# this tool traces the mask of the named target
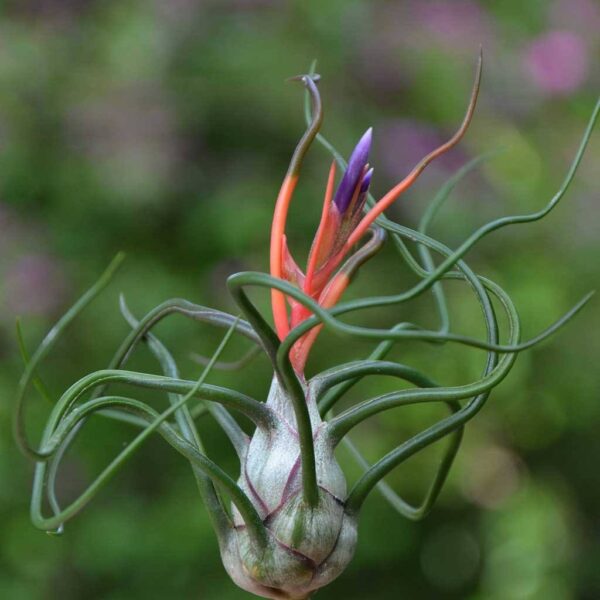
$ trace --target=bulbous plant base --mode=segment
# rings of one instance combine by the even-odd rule
[[[319,563],[295,549],[282,543],[270,528],[267,546],[261,549],[251,540],[245,527],[237,528],[221,549],[221,554],[224,565],[231,578],[240,588],[262,597],[277,600],[304,600],[309,598],[313,592],[328,584],[340,575],[351,561],[357,543],[357,527],[355,519],[342,511],[338,536],[329,555]],[[309,536],[303,535],[302,543],[322,547],[321,532],[316,527]],[[301,511],[296,521],[302,521],[307,515]],[[327,511],[326,507],[316,507],[315,512]],[[322,517],[317,517],[316,521],[321,521]]]
[[[329,435],[327,424],[321,420],[316,404],[314,392],[310,385],[303,385],[313,434],[318,490],[318,501],[315,507],[307,506],[303,494],[300,443],[291,400],[275,378],[266,403],[275,416],[272,426],[256,430],[249,444],[238,483],[251,500],[267,529],[267,545],[261,545],[251,538],[238,511],[233,506],[234,528],[221,549],[223,561],[228,572],[237,585],[250,592],[266,598],[296,600],[308,598],[312,592],[326,585],[342,573],[352,558],[356,544],[357,530],[355,518],[345,512],[346,484],[343,474],[334,456],[334,448]]]

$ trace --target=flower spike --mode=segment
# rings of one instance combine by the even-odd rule
[[[352,151],[342,178],[332,199],[335,176],[334,166],[330,171],[320,223],[309,254],[305,276],[293,260],[285,242],[285,220],[302,161],[312,141],[317,135],[322,119],[322,109],[315,78],[306,75],[293,78],[305,82],[312,105],[309,127],[296,148],[276,205],[271,238],[271,274],[294,284],[323,307],[330,307],[338,301],[348,284],[343,268],[338,271],[340,266],[353,247],[371,227],[378,216],[414,183],[429,163],[456,145],[463,137],[471,121],[479,91],[482,69],[482,56],[480,51],[475,80],[466,114],[460,127],[451,139],[424,157],[405,178],[385,195],[363,216],[363,210],[368,194],[374,170],[367,164],[372,142],[372,128],[367,129]],[[287,298],[280,290],[272,290],[272,307],[278,337],[282,341],[290,331],[312,315],[310,310],[292,298]],[[291,358],[297,371],[302,373],[308,349],[316,336],[314,332],[295,343]],[[373,253],[359,250],[359,255],[368,259]],[[288,314],[288,302],[291,308]]]
[[[358,142],[350,157],[347,167],[332,202],[330,195],[326,195],[321,222],[310,253],[304,290],[309,295],[318,296],[330,276],[340,263],[343,256],[339,254],[348,236],[357,223],[366,199],[373,172],[367,161],[372,139],[372,130],[370,127]],[[331,174],[328,183],[328,194],[332,185]]]

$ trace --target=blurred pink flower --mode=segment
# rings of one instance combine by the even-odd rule
[[[46,315],[51,314],[60,307],[65,299],[67,286],[65,274],[59,264],[49,256],[38,254],[34,254],[21,257],[8,267],[4,282],[4,292],[8,309],[15,315]]]
[[[567,31],[552,31],[535,38],[526,49],[523,59],[523,65],[526,72],[536,87],[543,92],[552,95],[567,95],[578,89],[585,80],[588,69],[588,58],[584,42],[577,34]]]
[[[431,124],[411,119],[397,119],[386,123],[376,128],[381,131],[381,152],[383,167],[387,175],[394,178],[401,174],[406,174],[427,154],[445,141],[447,137],[440,132]],[[454,149],[452,152],[439,158],[436,166],[452,170],[458,168],[464,161],[464,153],[459,149]]]

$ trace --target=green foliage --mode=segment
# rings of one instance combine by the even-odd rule
[[[553,27],[578,27],[551,21],[549,3],[486,3],[461,3],[485,12],[484,24],[462,37],[465,48],[422,24],[414,3],[394,12],[393,3],[291,2],[284,8],[264,2],[193,3],[183,0],[170,3],[123,2],[5,2],[0,9],[0,303],[0,391],[0,598],[244,598],[221,569],[215,540],[185,462],[165,453],[161,439],[151,442],[60,540],[40,535],[29,523],[26,504],[32,474],[10,440],[11,407],[21,366],[13,319],[21,313],[26,345],[32,346],[119,248],[131,256],[119,283],[138,315],[171,297],[181,297],[231,311],[224,277],[235,270],[265,271],[270,210],[296,138],[302,128],[297,90],[282,82],[319,56],[328,137],[346,154],[357,131],[374,124],[377,192],[405,174],[378,164],[394,162],[404,140],[385,137],[399,117],[430,123],[443,136],[455,126],[476,50],[483,36],[488,65],[481,104],[463,147],[463,160],[506,146],[457,185],[431,230],[451,248],[457,248],[479,225],[498,215],[539,211],[557,188],[595,101],[591,84],[562,97],[544,98],[522,72],[519,52],[534,35]],[[526,353],[466,434],[466,447],[433,515],[417,526],[403,521],[374,494],[365,505],[356,561],[320,598],[563,598],[599,596],[598,540],[585,533],[598,518],[600,499],[597,381],[600,315],[592,308],[543,346]],[[597,284],[599,247],[593,169],[600,156],[596,137],[564,204],[543,222],[494,232],[469,259],[511,291],[529,339]],[[40,372],[53,399],[86,372],[104,367],[129,328],[117,319],[118,299],[115,289],[72,327]],[[78,443],[57,483],[66,505],[132,437],[131,428],[96,425]],[[392,357],[452,384],[482,370],[481,352],[469,349],[402,344]],[[355,441],[372,462],[439,415],[423,415],[417,407],[369,423],[373,435],[359,435]],[[211,354],[220,336],[202,325],[175,319],[159,326],[160,336],[176,353],[186,379],[196,379],[198,370],[190,354]],[[308,161],[297,200],[303,212],[289,235],[299,244],[313,234],[319,215],[328,154],[315,148],[316,165]],[[409,461],[385,481],[415,501],[423,495],[440,456],[433,451],[420,462]],[[416,228],[425,201],[454,166],[441,164],[393,209],[394,220]],[[469,479],[478,464],[502,490],[504,469],[485,458],[499,446],[518,475],[501,506],[485,505],[479,482]],[[341,344],[326,331],[320,339],[313,371],[368,355],[374,344]],[[199,422],[200,433],[211,457],[236,478],[233,454],[224,438]],[[456,283],[444,284],[456,329],[470,336],[470,311]],[[270,369],[260,358],[241,381],[244,393],[266,398]],[[50,282],[21,264],[21,256],[46,255],[58,268]],[[347,299],[370,295],[378,281],[365,273],[353,284]],[[351,392],[353,402],[384,393],[373,378]],[[381,293],[399,293],[414,282],[407,271],[405,281],[384,280]],[[434,567],[451,557],[456,546],[465,549],[452,573]],[[237,360],[250,346],[239,340],[226,349],[224,360]],[[158,372],[149,355],[133,359],[135,369]],[[378,269],[387,273],[396,257],[392,252],[377,258]],[[434,329],[439,321],[415,309],[414,319]],[[31,407],[32,422],[42,423],[44,403]],[[162,413],[165,400],[148,392],[147,399]],[[215,381],[233,387],[234,375],[224,372]],[[582,25],[575,30],[597,49]],[[383,310],[373,320],[394,318]],[[53,302],[32,303],[38,297],[54,298]]]

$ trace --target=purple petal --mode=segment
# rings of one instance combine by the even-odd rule
[[[372,177],[374,169],[370,168],[365,175],[362,181],[360,191],[360,195],[364,194],[368,191]]]
[[[361,184],[359,195],[357,200],[355,208],[353,210],[353,214],[355,214],[362,210],[365,202],[371,181],[373,173],[373,168],[370,168],[366,173],[363,178]]]
[[[365,166],[367,162],[372,140],[372,128],[369,128],[358,142],[349,159],[347,168],[334,196],[334,203],[342,215],[347,210],[359,181],[362,176]]]
[[[588,69],[588,57],[583,39],[574,33],[558,30],[546,33],[533,40],[526,52],[524,59],[524,67],[535,85],[543,92],[549,95],[567,95],[576,91],[586,80]]]

